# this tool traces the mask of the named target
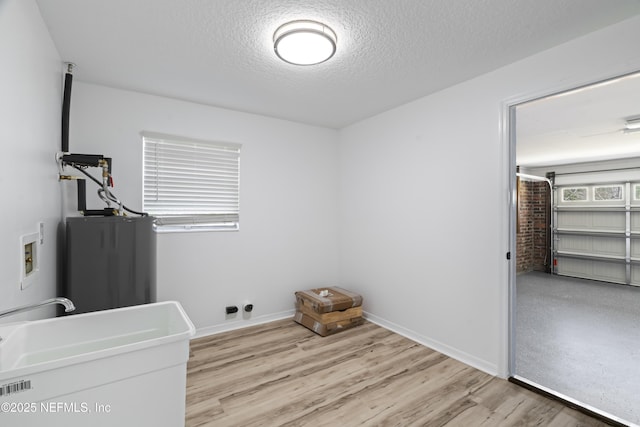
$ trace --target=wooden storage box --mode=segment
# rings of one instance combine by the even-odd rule
[[[296,313],[294,317],[295,321],[322,336],[328,335],[363,324],[362,311],[362,297],[358,294],[353,293],[338,287],[327,287],[296,292]]]

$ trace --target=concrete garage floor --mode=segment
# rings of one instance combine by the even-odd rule
[[[517,375],[635,424],[640,424],[640,288],[557,276],[536,272],[517,275],[516,340],[516,371]]]

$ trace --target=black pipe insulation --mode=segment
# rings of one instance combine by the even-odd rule
[[[86,205],[86,181],[83,179],[78,179],[77,182],[77,210],[83,212],[87,210]]]
[[[78,164],[85,166],[100,166],[100,161],[104,159],[107,161],[109,177],[110,176],[112,164],[111,158],[106,158],[100,155],[69,154],[69,124],[71,93],[73,78],[72,72],[74,64],[68,62],[64,81],[63,96],[61,134],[61,151],[68,154],[63,154],[62,158],[63,164],[71,165],[93,181],[99,186],[103,186],[101,182],[78,166]],[[101,210],[86,210],[86,182],[83,180],[77,180],[78,196],[78,210],[83,211],[85,215],[97,215],[106,216],[113,215],[113,209],[107,208]],[[130,213],[142,216],[147,216],[147,213],[135,211],[122,204],[122,209]]]
[[[73,76],[69,71],[65,75],[64,86],[64,90],[62,112],[62,133],[61,150],[64,154],[69,152],[69,117],[70,113],[71,91],[72,86]]]

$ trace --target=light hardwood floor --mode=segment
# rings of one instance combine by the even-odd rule
[[[186,425],[190,427],[202,426],[474,426],[603,426],[601,422],[504,380],[491,376],[371,323],[323,338],[288,319],[193,340],[187,375],[187,402]]]

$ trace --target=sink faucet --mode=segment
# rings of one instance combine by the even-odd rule
[[[7,316],[34,309],[44,306],[52,304],[62,304],[65,308],[65,312],[70,312],[75,310],[75,307],[72,301],[66,298],[62,297],[58,297],[39,302],[40,303],[31,304],[14,308],[3,311],[0,311],[0,317]]]

